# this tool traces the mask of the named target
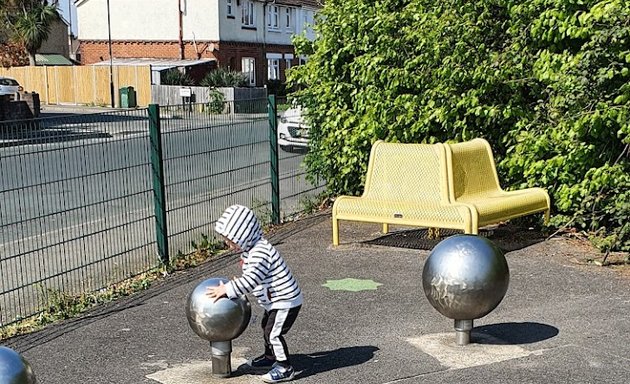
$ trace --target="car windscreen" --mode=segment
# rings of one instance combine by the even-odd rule
[[[18,86],[19,84],[16,80],[12,79],[4,78],[0,78],[0,85],[11,86]]]

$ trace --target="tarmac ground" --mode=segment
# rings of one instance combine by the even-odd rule
[[[586,267],[570,261],[586,251],[561,238],[544,239],[526,230],[517,235],[501,233],[500,228],[484,234],[505,250],[510,272],[510,284],[505,298],[493,312],[474,322],[471,345],[456,346],[453,321],[442,316],[429,304],[422,289],[422,269],[431,245],[417,230],[401,229],[389,235],[378,234],[379,225],[341,222],[341,246],[331,247],[330,212],[311,216],[283,226],[269,237],[289,264],[300,283],[305,296],[305,304],[287,339],[297,373],[294,381],[301,383],[359,383],[363,384],[408,383],[628,383],[630,379],[630,279],[610,269]],[[233,343],[231,378],[219,378],[212,375],[209,345],[191,331],[184,310],[188,294],[204,278],[239,275],[237,255],[229,255],[195,268],[173,274],[143,292],[96,309],[79,318],[53,325],[39,332],[11,339],[3,344],[20,352],[31,363],[40,384],[90,384],[138,383],[165,384],[262,383],[257,374],[242,367],[246,359],[262,353],[262,333],[259,326],[261,311],[254,303],[251,325]]]

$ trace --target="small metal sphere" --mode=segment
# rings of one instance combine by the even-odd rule
[[[0,346],[0,384],[36,384],[36,378],[30,365],[18,352],[6,347]]]
[[[220,281],[226,284],[230,280],[223,278],[210,278],[199,283],[192,291],[187,300],[186,311],[187,318],[190,326],[197,335],[206,340],[213,342],[229,341],[237,337],[246,329],[251,317],[251,305],[245,296],[236,299],[220,298],[215,302],[213,298],[206,296],[206,291],[208,287],[219,286]]]
[[[422,277],[423,287],[426,297],[435,309],[448,318],[466,320],[480,318],[486,315],[496,308],[506,294],[509,281],[509,271],[507,263],[502,251],[488,239],[474,235],[455,235],[442,241],[434,247],[425,263]]]

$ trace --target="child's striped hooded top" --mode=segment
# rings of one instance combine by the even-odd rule
[[[234,279],[225,285],[228,298],[233,298],[248,293],[253,293],[260,305],[267,310],[276,309],[286,309],[296,307],[302,304],[302,294],[297,282],[284,260],[277,251],[263,236],[262,229],[253,211],[243,205],[231,205],[223,214],[214,227],[216,231],[238,245],[242,250],[242,276]]]

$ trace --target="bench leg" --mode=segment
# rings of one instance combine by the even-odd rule
[[[333,214],[332,223],[332,228],[333,242],[333,246],[338,246],[339,244],[339,226],[338,221]]]
[[[387,223],[383,223],[382,226],[382,232],[383,234],[387,234],[388,232],[388,225]]]
[[[545,225],[549,223],[550,217],[550,210],[545,210],[544,213],[544,223]]]
[[[435,227],[431,227],[427,229],[427,237],[430,239],[439,239],[440,237],[440,229]]]

